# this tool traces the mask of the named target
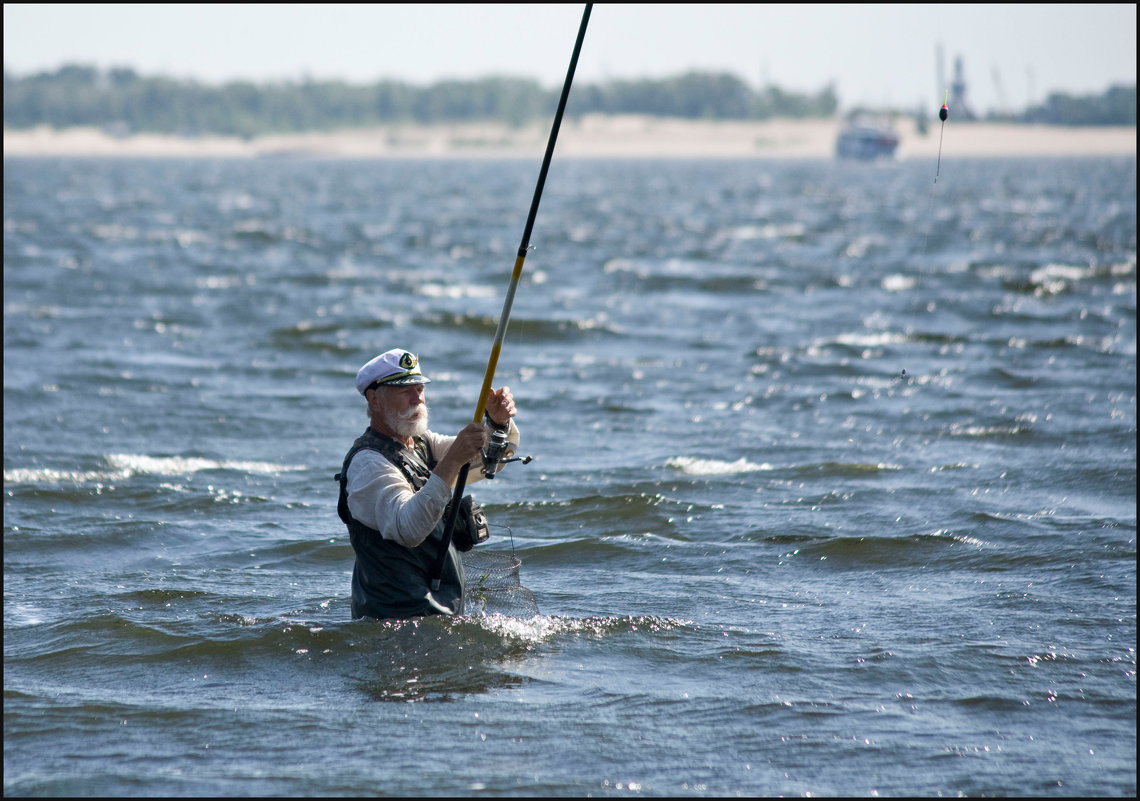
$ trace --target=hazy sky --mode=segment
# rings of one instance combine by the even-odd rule
[[[756,88],[769,81],[784,89],[814,92],[834,82],[842,105],[938,106],[952,77],[954,58],[962,56],[973,110],[1020,109],[1051,91],[1100,92],[1113,83],[1136,83],[1136,5],[831,5],[601,4],[594,6],[576,81],[596,82],[611,78],[664,77],[690,69],[731,71]],[[337,5],[96,5],[4,4],[4,68],[19,75],[72,63],[132,67],[141,72],[219,83],[236,78],[264,80],[341,78],[358,84],[391,77],[423,85],[442,78],[468,79],[493,74],[533,77],[551,89],[562,85],[583,5]],[[938,47],[944,71],[939,82]]]

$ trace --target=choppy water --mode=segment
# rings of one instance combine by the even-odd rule
[[[471,417],[538,167],[532,162],[5,160],[4,169],[4,793],[44,795],[1123,795],[1136,792],[1136,160],[954,160],[949,142],[938,185],[924,163],[559,161],[552,168],[497,376],[518,398],[524,451],[536,459],[476,488],[493,521],[507,526],[542,615],[378,624],[348,620],[352,550],[336,515],[333,473],[366,420],[352,377],[362,362],[393,345],[417,349],[430,376],[433,428],[454,431]]]

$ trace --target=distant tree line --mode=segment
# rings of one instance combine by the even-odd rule
[[[91,66],[67,65],[56,70],[18,77],[4,71],[4,124],[6,128],[97,126],[140,132],[253,136],[260,134],[334,129],[394,123],[429,123],[494,120],[519,126],[536,119],[549,119],[557,103],[558,91],[544,89],[532,79],[501,77],[442,81],[423,87],[389,79],[366,85],[310,80],[262,84],[236,80],[217,87],[166,77],[145,77],[126,67],[101,71]],[[771,86],[757,92],[731,74],[692,72],[671,78],[614,81],[574,87],[566,115],[633,113],[694,119],[729,120],[758,120],[776,117],[832,117],[839,105],[831,85],[816,94],[790,93]]]
[[[18,77],[4,70],[4,126],[8,128],[94,126],[129,132],[253,136],[261,134],[337,129],[396,123],[433,123],[495,120],[517,126],[551,117],[559,91],[543,89],[536,80],[510,77],[487,77],[465,81],[447,80],[422,87],[390,79],[363,85],[335,81],[306,80],[260,84],[238,80],[214,87],[193,81],[140,75],[128,67],[103,70],[81,65],[66,65],[56,70]],[[632,113],[677,118],[717,120],[762,120],[774,118],[830,118],[840,107],[833,85],[813,94],[790,92],[771,86],[755,91],[738,77],[725,73],[691,72],[662,79],[619,80],[575,86],[567,110],[568,116]],[[1052,92],[1043,103],[1019,114],[987,115],[988,120],[1069,125],[1136,125],[1136,86],[1113,86],[1101,95],[1078,96]]]
[[[1031,108],[1016,118],[1021,122],[1080,126],[1135,125],[1137,120],[1137,98],[1136,85],[1128,86],[1113,86],[1100,95],[1075,96],[1058,92],[1050,93],[1043,104]]]

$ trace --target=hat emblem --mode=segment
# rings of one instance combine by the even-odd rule
[[[406,370],[411,370],[416,367],[418,360],[416,356],[409,352],[404,352],[399,361],[399,366]]]

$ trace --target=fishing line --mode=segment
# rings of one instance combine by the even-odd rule
[[[949,92],[947,88],[944,97],[944,101],[938,113],[941,124],[935,177],[932,184],[937,185],[940,175],[941,154],[946,121],[949,119],[948,99]],[[931,228],[930,217],[934,196],[934,188],[932,187],[927,196],[927,209],[923,217],[928,223],[924,236],[921,251],[916,260],[921,261],[925,258]],[[912,311],[912,318],[910,326],[911,332],[915,331],[917,322],[918,306]],[[905,367],[900,372],[899,378],[906,380],[910,378]]]

